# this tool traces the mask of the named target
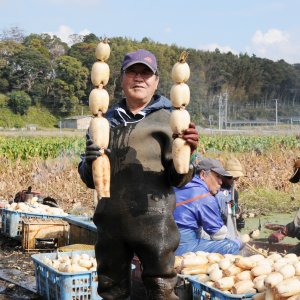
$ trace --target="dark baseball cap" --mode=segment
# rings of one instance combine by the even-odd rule
[[[295,161],[294,168],[294,173],[290,179],[288,180],[292,183],[296,183],[300,181],[300,159],[299,159]]]
[[[153,53],[143,49],[139,49],[139,50],[132,52],[126,54],[122,63],[122,67],[121,67],[123,71],[125,70],[132,65],[140,63],[145,65],[148,67],[155,73],[157,72],[157,62],[156,58]]]
[[[219,161],[214,159],[208,158],[203,158],[196,166],[196,171],[199,172],[202,170],[209,171],[213,171],[221,176],[232,177],[223,167]]]

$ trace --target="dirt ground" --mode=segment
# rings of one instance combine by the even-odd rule
[[[0,300],[4,299],[13,300],[22,300],[31,299],[42,300],[35,291],[36,287],[34,273],[34,265],[30,256],[30,254],[25,254],[21,247],[20,242],[16,240],[7,237],[0,234]]]
[[[2,280],[0,280],[0,300],[24,300],[31,299],[42,300],[42,298],[37,294],[19,286],[9,282]]]

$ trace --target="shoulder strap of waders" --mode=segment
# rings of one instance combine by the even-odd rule
[[[180,206],[187,203],[194,202],[192,201],[198,200],[207,196],[211,195],[210,191],[209,193],[207,193],[200,195],[194,197],[183,201],[178,203],[176,203],[176,207]]]

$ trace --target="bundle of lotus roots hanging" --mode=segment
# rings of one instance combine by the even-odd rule
[[[227,294],[254,294],[252,299],[287,299],[292,300],[300,299],[300,258],[295,254],[290,253],[285,255],[274,252],[264,255],[257,254],[247,257],[239,255],[212,253],[199,251],[197,252],[190,252],[186,253],[181,256],[176,256],[175,265],[176,272],[186,275],[193,275],[194,279],[210,287],[218,289]]]
[[[185,174],[189,172],[191,150],[189,145],[187,144],[185,140],[181,138],[184,130],[188,129],[190,122],[190,116],[187,110],[185,109],[188,104],[190,100],[190,91],[188,86],[185,82],[189,79],[190,75],[190,70],[189,66],[186,62],[187,52],[183,51],[181,54],[178,62],[176,62],[172,69],[171,73],[171,77],[174,83],[171,88],[170,95],[171,103],[172,101],[173,110],[170,117],[170,125],[173,133],[177,135],[173,142],[172,149],[172,153],[174,165],[177,173],[181,174]]]
[[[110,197],[110,164],[109,159],[104,150],[108,148],[109,140],[109,122],[104,116],[108,109],[109,103],[109,93],[103,88],[108,84],[110,72],[108,64],[106,62],[110,55],[110,47],[106,38],[97,45],[95,53],[97,61],[93,64],[91,72],[91,80],[94,87],[89,96],[89,107],[93,117],[90,123],[89,128],[90,138],[100,147],[102,155],[92,162],[92,167],[93,177],[95,188],[97,192],[98,199],[105,197]]]

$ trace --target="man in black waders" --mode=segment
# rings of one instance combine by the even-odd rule
[[[110,123],[110,141],[109,145],[111,170],[110,198],[102,198],[98,203],[93,219],[98,231],[98,238],[95,249],[98,266],[98,294],[105,299],[126,299],[130,296],[131,276],[131,263],[134,253],[142,263],[142,279],[147,291],[147,298],[155,300],[174,300],[178,298],[173,291],[177,281],[177,275],[174,269],[175,251],[178,246],[179,238],[178,230],[173,218],[173,212],[175,208],[175,197],[172,186],[183,186],[193,178],[194,170],[192,166],[187,174],[178,174],[175,170],[171,155],[173,138],[169,123],[170,113],[172,106],[168,99],[155,93],[159,82],[156,57],[150,52],[142,49],[125,55],[121,69],[121,83],[125,97],[107,112],[106,117]],[[92,161],[101,155],[99,147],[92,142],[87,132],[86,151],[79,165],[79,172],[82,179],[89,188],[94,188],[92,173]],[[182,137],[190,146],[192,151],[196,149],[198,142],[198,134],[192,122],[188,129],[184,132]]]

